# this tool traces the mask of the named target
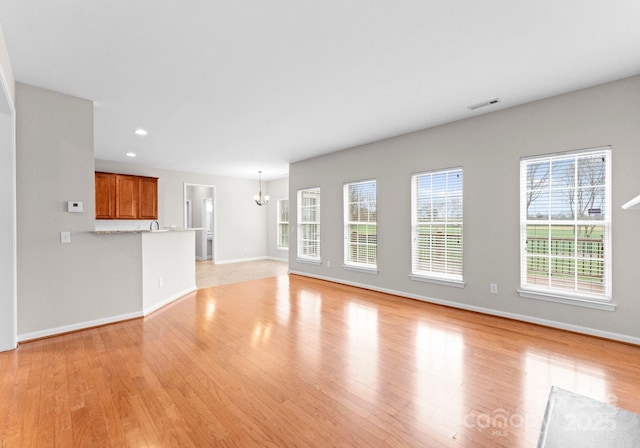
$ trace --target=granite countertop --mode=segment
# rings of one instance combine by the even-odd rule
[[[181,232],[189,231],[206,230],[203,228],[163,228],[165,229],[156,230],[134,229],[108,229],[94,230],[92,233],[108,235],[106,234],[130,234],[153,233]]]

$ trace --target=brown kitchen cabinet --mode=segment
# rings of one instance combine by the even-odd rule
[[[158,178],[111,173],[95,172],[96,219],[158,219],[157,185]]]
[[[116,179],[114,174],[108,173],[95,172],[95,214],[96,219],[115,219],[116,213],[116,206],[115,202],[116,196]]]
[[[138,196],[139,200],[138,205],[138,219],[151,219],[156,220],[158,217],[158,207],[157,178],[143,177],[139,177],[138,190]]]

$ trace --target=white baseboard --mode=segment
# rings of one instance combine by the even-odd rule
[[[195,285],[175,294],[160,302],[144,309],[143,314],[145,317],[163,307],[169,304],[174,301],[179,299],[192,292],[197,290],[197,287]]]
[[[18,342],[22,342],[61,334],[109,324],[136,318],[143,317],[142,311],[138,311],[136,312],[99,319],[54,328],[18,335]]]
[[[359,283],[296,271],[290,271],[291,274],[314,278],[389,294],[455,308],[521,321],[593,336],[619,341],[636,345],[640,345],[640,338],[622,334],[610,332],[592,328],[518,314],[505,312],[497,310],[438,299],[430,297],[413,294]]]
[[[18,335],[17,342],[23,342],[62,334],[101,326],[128,320],[147,316],[152,313],[174,301],[177,300],[190,293],[197,290],[197,286],[193,286],[174,295],[158,303],[141,311],[88,321],[29,333]]]
[[[196,260],[199,261],[205,261],[210,258],[200,256],[196,256]]]

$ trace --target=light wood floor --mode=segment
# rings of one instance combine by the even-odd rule
[[[288,263],[274,260],[262,260],[232,263],[222,264],[214,264],[209,260],[196,262],[196,280],[198,288],[210,287],[262,278],[272,277],[288,273]]]
[[[292,275],[285,275],[199,290],[148,317],[20,345],[16,351],[0,353],[0,446],[119,447],[254,447],[440,447],[535,447],[550,387],[554,385],[640,413],[640,347],[593,338]]]

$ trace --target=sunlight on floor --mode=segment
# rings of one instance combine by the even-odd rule
[[[283,275],[288,272],[288,263],[271,260],[263,260],[222,264],[213,264],[210,260],[196,262],[196,281],[198,289],[226,284],[234,283],[257,279]]]

